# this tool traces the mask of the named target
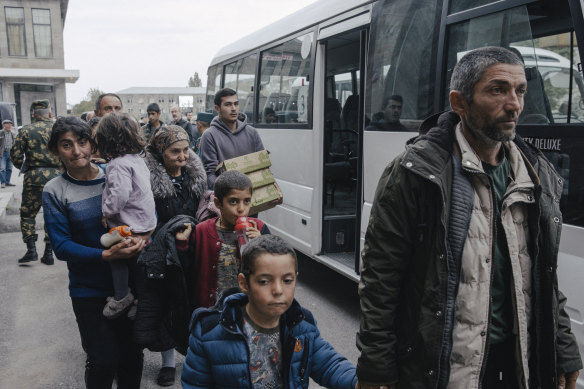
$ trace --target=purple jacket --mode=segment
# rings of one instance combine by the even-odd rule
[[[150,183],[150,173],[141,154],[128,154],[109,161],[106,170],[106,180],[102,200],[102,215],[108,218],[108,228],[124,225],[129,225],[134,233],[144,233],[153,230],[156,226],[155,205]]]

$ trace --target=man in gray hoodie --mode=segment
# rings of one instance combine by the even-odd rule
[[[245,114],[239,112],[239,101],[236,93],[233,89],[225,88],[220,90],[215,94],[214,101],[214,107],[218,114],[212,121],[209,129],[203,133],[200,146],[202,159],[207,175],[208,184],[210,189],[213,189],[216,178],[215,170],[218,164],[222,161],[259,151],[264,149],[260,136],[255,128],[247,124],[247,118]]]

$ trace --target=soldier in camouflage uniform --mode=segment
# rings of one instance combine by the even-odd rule
[[[23,263],[38,260],[36,245],[37,235],[35,229],[35,219],[42,203],[42,192],[45,184],[61,173],[60,161],[49,151],[47,146],[52,126],[49,100],[35,100],[31,105],[31,112],[33,116],[33,122],[21,129],[16,138],[10,154],[11,161],[16,166],[20,167],[25,172],[20,213],[22,237],[27,246],[27,253],[17,261]],[[45,227],[45,250],[41,262],[51,266],[54,262],[51,247]]]

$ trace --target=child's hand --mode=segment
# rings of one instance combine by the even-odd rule
[[[107,229],[107,219],[104,215],[102,218],[102,223],[103,227]]]
[[[91,158],[91,162],[95,163],[96,164],[104,164],[108,162],[104,159],[100,157],[93,157],[95,158]]]
[[[257,237],[261,235],[261,234],[257,227],[257,223],[253,220],[249,219],[247,220],[254,226],[252,227],[247,227],[246,230],[246,234],[249,239],[252,239]]]
[[[192,231],[192,227],[190,223],[184,223],[185,227],[185,229],[181,231],[178,231],[175,235],[176,240],[188,240],[190,236]]]
[[[144,240],[137,238],[129,237],[114,245],[108,249],[102,251],[102,259],[106,261],[110,261],[115,260],[132,258],[138,255],[143,248],[146,242]]]

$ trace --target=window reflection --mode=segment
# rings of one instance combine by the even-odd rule
[[[573,28],[565,22],[569,20],[567,8],[554,10],[553,15],[536,3],[476,18],[449,26],[448,74],[450,75],[457,61],[467,52],[476,48],[489,45],[507,47],[514,51],[523,59],[527,82],[527,92],[524,99],[524,107],[519,119],[517,130],[525,141],[532,144],[543,152],[562,178],[563,191],[560,203],[564,222],[584,227],[584,164],[582,150],[584,146],[584,138],[580,135],[581,127],[569,125],[584,122],[584,104],[581,99],[584,94],[584,82],[578,68],[580,57]]]
[[[253,123],[254,121],[253,113],[254,99],[254,92],[255,74],[257,59],[257,54],[253,54],[249,56],[232,63],[225,66],[225,76],[224,87],[232,89],[236,91],[239,99],[240,112],[245,113],[247,117],[248,122]]]
[[[437,41],[430,38],[438,36],[437,30],[439,26],[437,8],[438,2],[431,0],[413,2],[406,0],[386,0],[375,4],[373,9],[369,51],[367,96],[365,110],[366,115],[365,122],[367,131],[417,131],[422,120],[432,114],[435,84],[434,73],[436,66],[434,62]]]
[[[259,92],[258,123],[262,123],[275,125],[293,123],[303,124],[308,123],[308,115],[311,105],[311,97],[309,93],[310,73],[312,68],[311,59],[313,34],[309,33],[291,40],[279,46],[272,48],[261,53],[260,88]]]

